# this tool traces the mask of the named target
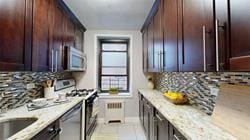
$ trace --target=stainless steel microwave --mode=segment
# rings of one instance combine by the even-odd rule
[[[67,46],[65,46],[65,52],[66,60],[65,58],[66,71],[85,71],[87,67],[87,59],[86,54],[85,54],[81,51],[78,50],[73,47]]]

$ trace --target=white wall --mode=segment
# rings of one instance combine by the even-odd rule
[[[84,48],[86,55],[87,53],[87,71],[84,73],[74,73],[73,75],[75,78],[77,82],[77,88],[97,88],[97,75],[98,77],[97,68],[98,55],[97,50],[98,45],[97,42],[97,38],[98,36],[125,37],[130,37],[131,39],[130,50],[130,60],[131,64],[130,68],[131,90],[132,97],[124,99],[125,101],[125,117],[138,117],[138,102],[137,89],[140,88],[144,88],[146,87],[146,83],[147,81],[145,75],[143,74],[142,61],[142,36],[140,32],[141,31],[124,31],[104,30],[87,30],[85,34],[85,44],[84,42],[85,48]],[[100,102],[100,118],[104,117],[104,103],[106,99],[101,99]]]

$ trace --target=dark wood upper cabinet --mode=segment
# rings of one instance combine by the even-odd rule
[[[68,20],[70,19],[66,16],[64,17],[65,25],[65,38],[64,42],[65,46],[70,46],[75,47],[75,26],[71,20]]]
[[[180,71],[214,71],[215,67],[215,56],[213,56],[215,49],[213,41],[213,18],[208,17],[213,14],[212,0],[208,0],[209,2],[205,1],[189,0],[180,0],[179,11],[183,14],[177,18],[182,22],[181,27],[177,27],[182,30],[182,34],[178,35],[182,42],[181,45],[181,50],[179,53],[182,58],[180,65]]]
[[[215,42],[214,21],[213,0],[204,1],[188,0],[156,0],[156,1],[143,27],[144,30],[148,26],[148,37],[147,35],[148,42],[147,47],[148,45],[148,72],[160,72],[165,71],[169,72],[178,71],[215,71]]]
[[[177,37],[178,30],[177,26],[178,22],[178,0],[164,0],[163,11],[163,23],[164,37],[163,64],[163,70],[166,71],[170,72],[173,71],[178,71],[178,35]]]
[[[216,57],[218,58],[216,61],[217,68],[215,69],[218,71],[226,71],[230,69],[229,66],[229,50],[230,52],[229,43],[229,32],[228,11],[228,0],[216,0],[215,3],[215,19],[217,23],[215,31],[219,34],[216,37],[216,41],[217,39],[218,43],[216,43],[218,51]]]
[[[250,5],[250,1],[248,0],[229,0],[229,9],[230,9],[229,13],[230,17],[229,16],[230,22],[230,42],[231,46],[230,53],[231,51],[230,58],[230,70],[235,71],[250,71],[250,11],[249,7]]]
[[[50,25],[51,19],[49,13],[50,15],[51,5],[52,0],[34,0],[33,11],[33,33],[32,44],[32,70],[37,71],[46,71],[52,68],[51,66],[50,59],[51,50],[50,43]]]
[[[250,25],[249,27],[250,21],[250,11],[249,9],[250,1],[244,0],[215,0],[215,20],[216,26],[215,24],[217,34],[216,39],[218,51],[217,58],[218,71],[250,71],[250,46]]]
[[[51,35],[52,33],[51,41],[52,51],[54,59],[53,60],[53,65],[54,71],[63,71],[64,65],[63,60],[64,56],[63,51],[64,31],[64,27],[62,23],[63,23],[64,19],[64,15],[63,11],[59,8],[57,4],[54,2],[52,5],[52,12],[53,24],[51,24]],[[51,57],[53,56],[51,55],[50,55]]]
[[[83,52],[84,50],[83,45],[84,47],[83,43],[84,45],[84,31],[78,28],[76,28],[75,37],[75,45],[77,49]]]
[[[154,66],[154,70],[152,70],[158,72],[162,71],[163,65],[163,57],[162,59],[163,53],[163,34],[162,17],[162,12],[163,0],[160,0],[160,2],[157,10],[153,18],[154,25],[153,30],[154,34],[153,39],[153,48]]]
[[[0,39],[0,71],[52,71],[54,72],[63,71],[64,67],[63,62],[64,58],[63,51],[64,46],[70,46],[78,48],[81,51],[83,51],[84,33],[86,29],[85,28],[62,0],[0,0],[1,3],[0,8],[0,30],[1,34]]]
[[[142,52],[143,50],[143,70],[144,72],[148,72],[148,30],[149,29],[145,28],[142,33],[143,45]]]
[[[151,22],[148,27],[148,43],[147,41],[148,47],[148,72],[157,72],[157,68],[155,67],[154,54],[154,21],[151,21]]]
[[[32,1],[30,0],[0,0],[0,34],[1,32],[0,39],[0,70],[3,71],[17,71],[30,70],[31,61],[31,57],[30,53],[31,49],[31,41],[27,39],[31,36],[31,30],[29,30],[30,25],[31,27],[32,17],[31,18],[30,13],[32,10]]]

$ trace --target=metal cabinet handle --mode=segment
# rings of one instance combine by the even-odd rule
[[[48,132],[50,133],[54,133],[55,131],[56,130],[52,127],[50,128],[48,128]]]
[[[151,109],[151,108],[149,104],[147,104],[147,108],[150,109]]]
[[[165,121],[157,114],[156,113],[156,118],[160,120],[160,122],[161,122]]]
[[[216,32],[215,30],[216,34],[215,32],[216,38],[215,36],[216,40],[215,38],[216,42],[216,71],[219,71],[219,22],[217,18],[215,21],[215,28]]]
[[[163,56],[164,52],[162,50],[160,53],[160,72],[163,72]]]
[[[159,73],[161,68],[159,67],[161,66],[160,61],[160,56],[161,52],[159,52],[158,55],[158,71]]]
[[[56,51],[55,58],[56,61],[55,66],[55,72],[59,71],[58,70],[58,51]]]
[[[174,134],[173,136],[175,140],[180,140],[177,135]]]
[[[52,64],[51,62],[52,67],[51,65],[51,71],[54,72],[54,50],[52,48],[51,53],[51,58]]]
[[[208,71],[207,70],[207,67],[206,62],[207,64],[206,59],[206,27],[207,26],[203,25],[203,60],[204,68],[204,72]]]

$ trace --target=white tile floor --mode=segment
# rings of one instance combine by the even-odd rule
[[[91,140],[146,140],[146,138],[143,130],[140,123],[131,123],[123,124],[117,123],[114,123],[110,124],[98,124],[98,125],[95,130],[95,131],[92,136]]]

